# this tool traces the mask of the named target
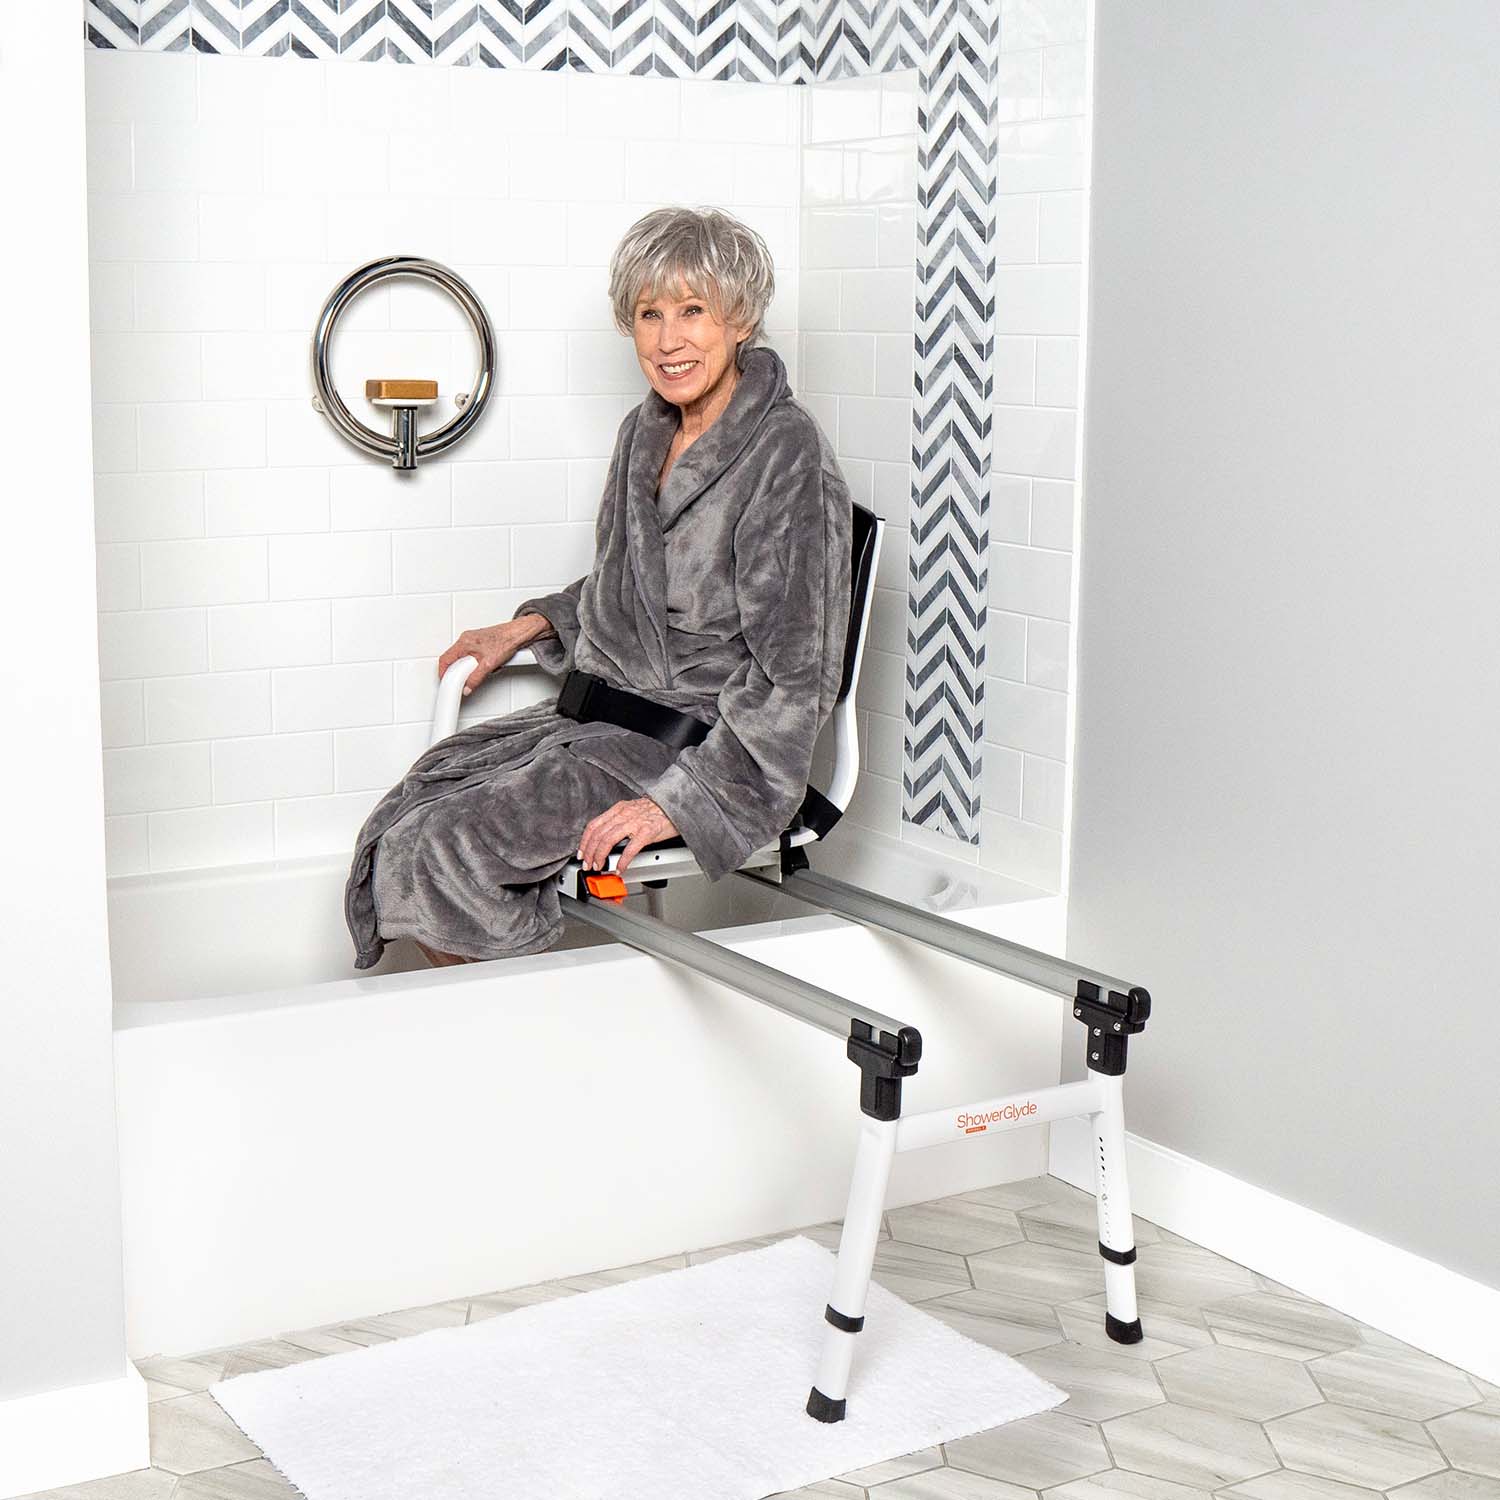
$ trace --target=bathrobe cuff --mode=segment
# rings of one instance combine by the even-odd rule
[[[556,632],[556,636],[540,637],[529,643],[538,663],[553,675],[562,675],[573,668],[580,627],[578,616],[579,595],[586,578],[586,574],[559,591],[525,600],[515,611],[512,620],[528,614],[539,614],[547,620]]]
[[[722,804],[680,761],[672,764],[646,788],[646,793],[670,818],[709,880],[716,880],[738,869],[757,848],[725,816]]]

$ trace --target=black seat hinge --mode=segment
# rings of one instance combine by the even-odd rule
[[[897,1034],[881,1031],[877,1040],[869,1023],[853,1018],[846,1055],[861,1068],[860,1110],[875,1119],[886,1121],[899,1119],[901,1107],[901,1080],[916,1073],[921,1054],[922,1044],[920,1034],[915,1028],[903,1026]]]
[[[1102,996],[1098,985],[1080,979],[1073,1009],[1074,1017],[1082,1020],[1088,1029],[1086,1045],[1086,1064],[1089,1069],[1110,1076],[1122,1075],[1126,1070],[1128,1036],[1143,1032],[1151,1011],[1151,997],[1145,989],[1136,987],[1125,993],[1110,991]]]

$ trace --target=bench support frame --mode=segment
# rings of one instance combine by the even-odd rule
[[[566,911],[641,951],[675,962],[846,1040],[846,1053],[860,1069],[860,1126],[818,1367],[805,1410],[812,1418],[829,1423],[844,1419],[857,1336],[862,1329],[892,1165],[896,1153],[1067,1118],[1087,1117],[1093,1133],[1099,1253],[1104,1262],[1107,1333],[1115,1342],[1134,1343],[1142,1338],[1133,1272],[1136,1254],[1124,1154],[1123,1085],[1128,1037],[1143,1030],[1151,1008],[1146,990],[811,871],[800,848],[782,846],[778,881],[744,870],[735,873],[868,925],[903,934],[994,972],[1068,997],[1085,1030],[1085,1079],[938,1110],[902,1115],[902,1081],[917,1072],[923,1041],[915,1028],[692,933],[684,932],[649,914],[592,895],[576,860],[558,878]]]

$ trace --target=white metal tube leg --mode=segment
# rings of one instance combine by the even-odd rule
[[[837,1422],[845,1416],[847,1390],[856,1339],[862,1324],[895,1147],[898,1120],[882,1121],[863,1115],[849,1198],[841,1233],[832,1294],[825,1316],[827,1321],[816,1381],[807,1403],[807,1413],[824,1422]]]
[[[1089,1117],[1094,1139],[1094,1167],[1100,1255],[1104,1260],[1106,1299],[1106,1330],[1110,1339],[1124,1344],[1139,1342],[1143,1335],[1137,1307],[1134,1264],[1136,1253],[1125,1160],[1125,1142],[1122,1095],[1123,1076],[1094,1075],[1104,1092],[1104,1108]]]

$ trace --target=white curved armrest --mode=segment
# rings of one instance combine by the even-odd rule
[[[472,656],[464,656],[453,662],[441,678],[436,696],[428,744],[434,744],[452,734],[456,729],[464,682],[477,664],[477,659]]]
[[[477,664],[477,660],[472,656],[465,656],[453,662],[441,678],[436,696],[428,744],[434,744],[455,732],[459,713],[462,704],[464,683]],[[534,652],[528,646],[519,648],[499,670],[503,671],[512,666],[531,666],[538,665]]]

